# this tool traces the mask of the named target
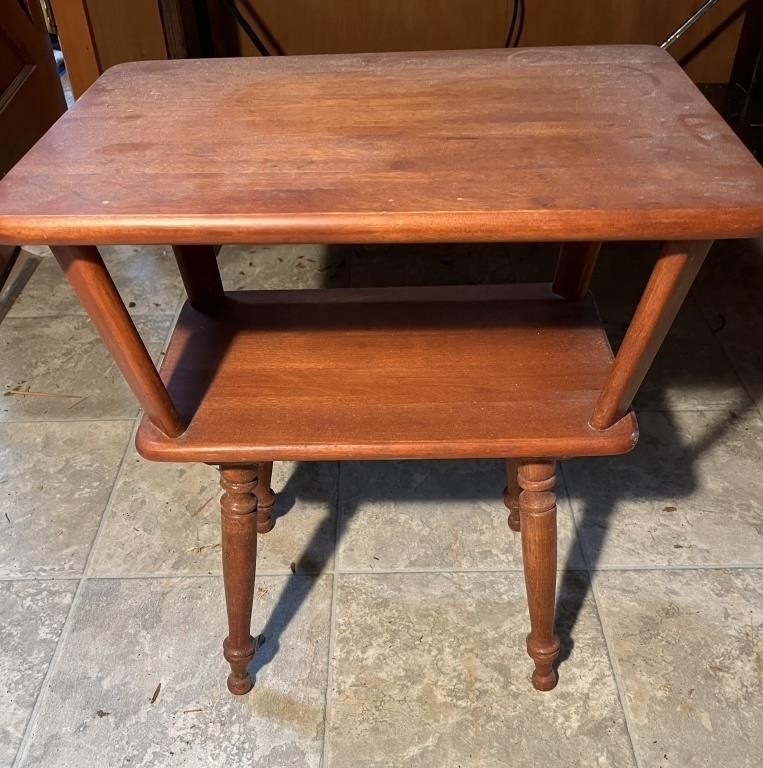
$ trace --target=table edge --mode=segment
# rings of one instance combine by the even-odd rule
[[[514,242],[586,240],[600,241],[627,240],[725,239],[763,236],[763,205],[745,208],[664,209],[643,211],[625,210],[556,210],[548,212],[513,210],[509,211],[349,212],[293,214],[273,214],[165,216],[160,214],[134,215],[53,216],[0,214],[0,244],[59,245],[93,245],[170,243],[174,244],[289,243],[387,243],[446,242]]]

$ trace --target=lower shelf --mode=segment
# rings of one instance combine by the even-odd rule
[[[607,431],[594,430],[587,424],[613,356],[592,299],[564,302],[543,285],[531,285],[234,292],[227,294],[223,308],[212,316],[184,306],[160,373],[188,429],[178,438],[169,439],[144,418],[136,445],[143,456],[155,460],[217,463],[280,460],[516,457],[562,457],[625,453],[635,445],[638,429],[632,412]]]

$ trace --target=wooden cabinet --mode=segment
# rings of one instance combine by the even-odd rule
[[[56,71],[42,7],[34,2],[20,3],[16,0],[0,0],[0,178],[7,172],[65,110],[64,96]],[[19,249],[15,245],[0,246],[0,287],[4,284]]]

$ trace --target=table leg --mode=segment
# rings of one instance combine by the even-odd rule
[[[96,248],[92,246],[51,246],[52,250],[66,277],[113,357],[122,374],[152,423],[167,435],[173,437],[180,435],[185,428],[144,344]]]
[[[258,464],[257,471],[257,483],[254,490],[255,495],[257,498],[257,529],[259,533],[265,533],[270,531],[274,526],[274,521],[272,514],[276,496],[270,486],[272,477],[273,462],[263,462]]]
[[[519,463],[518,481],[522,491],[519,497],[523,561],[531,629],[527,639],[527,649],[536,666],[531,679],[535,688],[542,691],[552,690],[558,680],[553,665],[559,651],[559,641],[554,632],[557,551],[556,530],[556,498],[553,492],[555,481],[555,462],[548,460],[524,460]]]
[[[608,429],[627,413],[635,396],[666,336],[711,246],[712,241],[699,241],[685,242],[666,242],[649,279],[600,394],[590,421],[591,426],[596,429]]]
[[[552,289],[556,294],[570,301],[578,301],[586,295],[601,246],[601,242],[565,242],[561,247]]]
[[[181,277],[185,287],[189,302],[194,308],[202,312],[208,312],[213,310],[221,304],[224,298],[223,287],[217,262],[217,255],[214,247],[210,245],[174,245],[173,250]]]
[[[228,621],[228,635],[223,644],[224,655],[231,669],[227,682],[228,689],[235,694],[246,694],[254,685],[247,668],[255,655],[256,641],[251,635],[251,621],[256,565],[257,541],[257,500],[254,494],[256,471],[253,466],[240,467],[220,467],[221,485],[224,491],[221,500],[222,552],[224,583]]]
[[[519,497],[521,489],[518,483],[518,464],[516,460],[512,459],[506,459],[506,469],[507,485],[504,491],[504,503],[509,512],[508,521],[508,525],[514,532],[520,532],[520,522]]]

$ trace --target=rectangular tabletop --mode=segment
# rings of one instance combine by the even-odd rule
[[[698,238],[749,236],[763,233],[763,171],[669,55],[648,45],[138,62],[117,66],[106,72],[0,184],[0,242],[75,244],[174,242],[377,242],[386,241]]]

